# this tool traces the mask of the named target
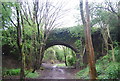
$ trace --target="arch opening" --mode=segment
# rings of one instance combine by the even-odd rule
[[[58,67],[69,66],[74,66],[75,65],[76,57],[76,51],[71,48],[70,46],[62,45],[52,45],[48,47],[47,47],[44,54],[43,63],[52,64],[50,65],[54,64],[52,65],[57,65]]]

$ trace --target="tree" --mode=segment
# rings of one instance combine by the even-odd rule
[[[112,50],[112,58],[114,62],[115,60],[114,52],[113,41],[110,34],[109,21],[108,22],[109,18],[109,13],[103,11],[104,13],[101,12],[101,15],[98,14],[99,17],[97,18],[100,19],[100,22],[98,22],[101,28],[101,33],[103,37],[106,48],[107,52],[108,55],[108,50],[109,50],[108,46],[110,46]],[[105,16],[102,16],[103,15]]]
[[[13,26],[16,28],[17,32],[17,44],[18,48],[21,61],[21,65],[20,78],[22,80],[24,80],[25,76],[25,72],[24,74],[25,70],[24,72],[25,68],[25,56],[23,52],[23,37],[22,39],[23,34],[23,30],[21,29],[25,29],[22,27],[24,27],[23,23],[23,19],[20,13],[20,9],[19,5],[20,7],[19,3],[14,3],[13,6],[15,8],[16,14],[16,19],[17,23],[16,24],[10,16],[9,14],[8,17],[10,20]],[[3,2],[2,5],[5,11],[7,12],[7,10],[6,8],[7,4],[5,7],[5,4]]]
[[[84,16],[83,5],[83,0],[80,0],[80,11],[83,24],[85,28],[84,27],[85,34],[85,38],[86,48],[86,52],[88,55],[88,59],[89,69],[90,75],[90,79],[96,79],[97,75],[96,77],[96,73],[95,62],[94,49],[93,48],[91,35],[90,28],[90,19],[89,14],[90,14],[89,10],[88,1],[86,0],[86,8],[85,6],[86,10],[86,20]]]
[[[18,47],[20,57],[21,61],[21,70],[20,77],[23,81],[25,77],[24,70],[25,72],[25,61],[26,61],[25,57],[28,57],[28,55],[24,53],[28,53],[30,56],[30,58],[34,56],[35,57],[30,60],[34,60],[35,59],[34,63],[33,72],[37,69],[39,69],[40,65],[41,65],[44,54],[46,42],[48,38],[49,35],[55,27],[61,26],[61,22],[59,20],[63,17],[64,11],[63,9],[62,11],[63,4],[59,3],[55,3],[57,4],[55,5],[51,2],[48,0],[39,2],[39,0],[35,0],[34,2],[33,0],[33,4],[28,3],[30,2],[25,1],[17,2],[18,3],[13,3],[12,8],[6,9],[9,6],[2,3],[2,5],[5,12],[6,12],[10,9],[11,11],[9,12],[13,14],[12,15],[10,14],[6,15],[10,21],[10,25],[15,28],[16,28],[16,33],[14,34],[18,35],[16,37],[17,41],[16,43]],[[8,27],[7,31],[9,28],[8,23],[3,22],[4,26],[8,26]],[[4,21],[8,21],[7,20],[3,15],[4,19]],[[33,43],[29,44],[30,46],[26,45],[31,42]],[[32,31],[32,35],[31,33]],[[28,34],[29,33],[31,34]]]
[[[119,1],[114,2],[106,0],[105,2],[97,4],[93,7],[91,9],[93,10],[94,16],[97,20],[97,22],[101,29],[101,33],[103,37],[105,45],[107,52],[106,50],[107,54],[109,49],[111,49],[108,47],[111,47],[112,51],[112,60],[115,61],[114,50],[114,46],[113,42],[114,40],[118,40],[119,42],[119,31],[118,29],[120,25],[119,24]],[[113,32],[115,36],[112,36],[113,34]],[[100,5],[103,4],[105,5]],[[117,21],[114,21],[115,20]],[[112,32],[112,35],[111,34]]]
[[[68,66],[67,62],[67,58],[68,48],[63,46],[62,47],[64,55],[65,65]]]
[[[62,3],[58,3],[54,5],[53,3],[48,0],[44,1],[42,1],[36,0],[32,2],[33,7],[30,7],[30,6],[29,2],[25,2],[27,1],[21,3],[21,8],[24,16],[25,16],[24,20],[28,23],[28,25],[34,28],[36,30],[33,30],[33,39],[32,37],[34,50],[35,59],[34,68],[33,72],[41,66],[43,57],[44,55],[46,42],[49,36],[49,35],[55,27],[61,26],[62,22],[61,24],[60,20],[63,16],[64,12],[63,14],[64,10],[62,10],[62,9],[64,5]]]

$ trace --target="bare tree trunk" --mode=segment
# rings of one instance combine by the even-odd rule
[[[106,48],[106,52],[108,55],[108,44],[109,46],[108,41],[108,32],[105,24],[103,24],[103,28],[101,24],[101,31],[104,41],[104,43]]]
[[[20,8],[16,7],[17,19],[17,40],[19,51],[21,58],[21,66],[20,77],[21,81],[24,81],[25,77],[24,71],[25,65],[25,61],[24,63],[25,56],[22,50],[22,33],[21,29],[22,29],[20,25],[20,14],[19,9]]]
[[[112,60],[115,62],[116,61],[115,58],[114,48],[112,39],[110,35],[109,27],[107,25],[107,28],[108,36],[110,40],[110,44],[109,45],[111,46],[112,52]]]
[[[87,20],[85,28],[86,26],[86,39],[88,43],[87,45],[89,45],[85,47],[87,47],[88,50],[89,48],[89,60],[90,74],[90,79],[96,79],[96,73],[95,62],[95,58],[93,46],[92,41],[91,35],[90,24],[90,18],[89,14],[90,14],[89,10],[88,1],[86,0],[86,10]]]
[[[108,46],[110,46],[112,50],[112,59],[115,63],[114,49],[113,43],[112,39],[110,35],[109,26],[107,24],[103,24],[103,27],[101,24],[101,28],[102,32],[101,30],[102,34],[105,44],[107,53],[108,55],[108,50],[109,50]],[[103,21],[103,23],[104,23],[104,22]],[[109,44],[109,42],[110,42],[110,43]]]
[[[76,53],[76,64],[75,68],[78,69],[80,68],[80,62],[81,56],[80,58],[80,53]]]
[[[39,58],[40,68],[41,66],[44,55],[45,50],[45,46],[43,45],[42,44],[40,51],[40,60]]]
[[[32,35],[33,45],[31,46],[35,47],[33,49],[34,60],[33,65],[33,69],[32,73],[34,73],[37,68],[38,64],[36,63],[38,63],[37,59],[38,61],[38,55],[36,54],[38,54],[36,50],[37,49],[36,46],[37,48],[35,41],[36,43],[36,35],[34,31],[33,32],[33,37]]]
[[[86,0],[86,16],[87,18],[85,22],[85,20],[83,10],[83,1],[81,0],[80,2],[81,16],[83,24],[85,27],[85,38],[86,42],[85,40],[86,44],[86,49],[88,56],[88,62],[89,66],[90,78],[91,80],[96,79],[97,75],[96,74],[95,61],[94,51],[92,43],[91,33],[90,26],[90,20],[89,13],[90,15],[89,10],[88,1]]]
[[[81,40],[81,45],[80,48],[81,46],[80,51],[80,66],[83,67],[83,58],[85,51],[85,46],[83,46],[83,42],[82,41],[83,41],[81,37],[80,42]]]
[[[40,42],[41,44],[40,37],[40,32],[38,20],[37,16],[39,7],[38,6],[39,0],[35,0],[34,4],[33,2],[34,6],[33,15],[33,21],[32,19],[33,23],[33,24],[37,24],[34,26],[37,27],[37,36],[34,32],[34,39],[35,37],[34,42],[34,47],[35,57],[35,61],[34,65],[32,73],[33,72],[34,74],[35,70],[36,70],[40,68],[40,62],[41,52],[40,54],[41,49]],[[35,41],[37,41],[38,45],[36,45]]]
[[[66,59],[67,55],[66,57],[66,51],[69,50],[65,47],[62,47],[64,52],[64,54],[65,64],[67,67],[67,57]]]
[[[118,3],[118,17],[117,15],[118,19],[118,28],[117,26],[118,29],[117,39],[118,38],[117,40],[120,42],[120,28],[119,30],[120,24],[120,0]],[[119,43],[119,44],[120,44],[120,43]]]

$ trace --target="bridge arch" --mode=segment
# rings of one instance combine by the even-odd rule
[[[45,50],[53,46],[58,45],[62,45],[72,49],[76,54],[78,51],[76,48],[73,48],[75,47],[67,43],[61,42],[56,41],[55,43],[55,41],[53,42],[47,43],[45,49]]]
[[[79,40],[81,37],[80,38],[81,34],[80,36],[81,33],[80,32],[76,34],[75,31],[71,32],[72,29],[75,30],[74,27],[69,28],[57,29],[56,29],[52,31],[51,32],[46,42],[45,49],[45,50],[55,45],[62,45],[72,49],[76,54],[76,55],[80,55],[79,51],[79,47],[78,49],[76,44],[75,44],[77,40]],[[97,31],[93,33],[92,32],[93,44],[95,52],[100,53],[98,54],[102,54],[104,50],[102,50],[102,45],[103,41],[101,40],[103,40],[101,36],[99,29],[98,31]],[[83,63],[87,64],[87,55],[85,52],[83,58]],[[80,27],[76,27],[76,30],[80,30]],[[97,47],[96,45],[97,43]],[[97,49],[98,48],[100,49]]]

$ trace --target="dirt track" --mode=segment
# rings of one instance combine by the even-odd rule
[[[75,74],[76,70],[72,68],[59,68],[54,65],[48,64],[43,64],[44,70],[38,70],[37,72],[41,74],[40,77],[37,78],[41,79],[75,79]]]

